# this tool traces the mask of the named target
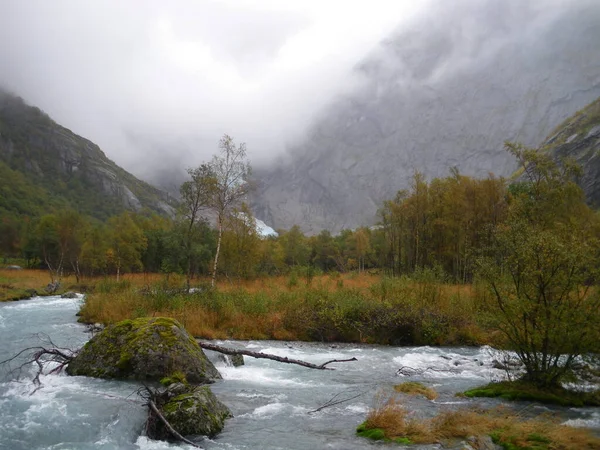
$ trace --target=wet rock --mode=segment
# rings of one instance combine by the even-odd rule
[[[62,298],[66,298],[70,299],[77,298],[77,294],[76,293],[72,291],[68,291],[68,292],[62,294],[61,297]]]
[[[169,386],[167,390],[157,399],[157,407],[164,417],[177,432],[185,436],[194,435],[204,435],[213,437],[221,431],[227,418],[233,417],[229,409],[216,398],[208,386],[191,386],[180,383],[176,383]],[[168,440],[173,438],[161,420],[152,412],[149,417],[147,425],[148,436],[153,439]]]
[[[207,357],[197,343],[176,320],[169,318],[140,318],[133,320],[126,320],[110,326],[93,337],[67,367],[67,374],[107,378],[161,381],[164,378],[172,377],[194,383],[209,383],[222,377]]]
[[[56,292],[59,288],[60,287],[60,283],[59,281],[55,281],[55,282],[48,283],[48,284],[44,289],[48,294],[52,294]]]
[[[218,357],[219,360],[223,361],[226,365],[230,366],[237,367],[245,365],[243,355],[239,354],[233,355],[219,354]]]

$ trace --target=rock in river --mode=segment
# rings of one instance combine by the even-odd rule
[[[66,371],[70,375],[80,375],[103,378],[109,378],[159,381],[164,378],[175,376],[193,384],[209,383],[222,377],[191,335],[175,319],[158,317],[126,320],[110,326],[92,338],[69,364]]]
[[[227,418],[232,417],[231,413],[227,407],[216,398],[208,386],[191,386],[180,383],[170,384],[166,391],[157,399],[157,406],[166,420],[182,435],[204,435],[213,437],[221,431]],[[151,412],[146,429],[149,437],[163,440],[173,439],[162,421]]]

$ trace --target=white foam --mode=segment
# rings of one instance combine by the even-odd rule
[[[596,413],[591,415],[593,417],[586,419],[581,418],[575,419],[571,419],[564,422],[563,421],[563,425],[579,428],[600,428],[600,414]]]
[[[357,405],[352,405],[346,406],[345,410],[346,410],[353,413],[366,413],[369,411],[369,407],[367,405],[361,404],[355,404]]]
[[[171,450],[176,449],[193,449],[193,447],[187,444],[179,443],[169,443],[165,441],[152,440],[145,436],[140,436],[136,441],[135,445],[141,450],[163,450],[167,449]]]
[[[285,375],[274,369],[256,367],[244,366],[238,368],[225,366],[219,368],[222,376],[224,380],[238,380],[246,382],[255,383],[261,385],[275,386],[312,387],[316,386],[314,382],[301,381],[295,378],[289,378]]]
[[[478,354],[467,356],[430,347],[424,347],[417,351],[409,352],[401,356],[397,356],[393,358],[394,363],[399,367],[403,367],[413,369],[417,371],[423,371],[422,376],[436,379],[451,378],[455,377],[488,380],[504,379],[506,375],[504,370],[492,368],[492,361],[495,359],[502,359],[498,352],[488,347],[482,347]]]
[[[251,393],[247,393],[241,392],[236,394],[237,397],[248,398],[250,399],[259,398],[275,400],[284,400],[288,398],[289,397],[285,394],[281,393],[282,394],[273,394]]]
[[[50,297],[39,297],[29,300],[23,300],[18,302],[14,302],[11,304],[4,307],[10,309],[19,310],[38,309],[51,306],[56,307],[71,306],[75,308],[79,306],[82,297],[74,298],[63,298],[55,296]]]
[[[284,411],[287,416],[303,415],[309,412],[307,408],[286,403],[275,402],[265,405],[259,407],[255,409],[252,413],[246,414],[241,415],[240,417],[246,417],[251,416],[255,418],[263,419],[272,417],[283,413]]]

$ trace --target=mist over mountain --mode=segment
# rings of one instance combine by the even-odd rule
[[[102,220],[126,210],[139,211],[146,209],[165,216],[173,216],[175,203],[166,192],[161,191],[138,179],[111,161],[96,144],[57,123],[37,107],[28,105],[21,98],[0,89],[0,200],[0,217],[16,217],[21,215],[33,217],[54,212],[61,209],[71,209]]]
[[[288,228],[296,224],[312,234],[326,228],[334,231],[372,223],[376,220],[376,211],[384,199],[392,198],[398,190],[409,186],[414,171],[420,171],[428,178],[446,175],[451,167],[457,167],[464,175],[485,176],[490,172],[502,177],[513,172],[516,164],[503,149],[505,139],[536,147],[552,129],[576,111],[600,96],[600,53],[596,50],[600,37],[600,3],[592,1],[564,2],[478,1],[464,0],[455,2],[439,1],[380,45],[354,70],[365,79],[360,88],[331,104],[316,120],[307,138],[274,167],[255,171],[260,183],[254,205],[257,216],[276,228]]]

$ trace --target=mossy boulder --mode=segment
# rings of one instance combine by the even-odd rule
[[[221,378],[219,372],[207,358],[193,337],[173,318],[141,318],[123,321],[108,327],[93,337],[67,367],[67,374],[106,378],[159,381],[174,374],[183,375],[185,381],[194,384],[209,383]]]
[[[208,386],[191,386],[180,383],[174,383],[157,399],[157,406],[161,413],[177,432],[184,436],[195,435],[204,435],[213,437],[221,431],[227,418],[233,416],[227,407],[216,398]],[[162,440],[174,439],[164,424],[152,411],[147,423],[147,433],[150,438]]]

